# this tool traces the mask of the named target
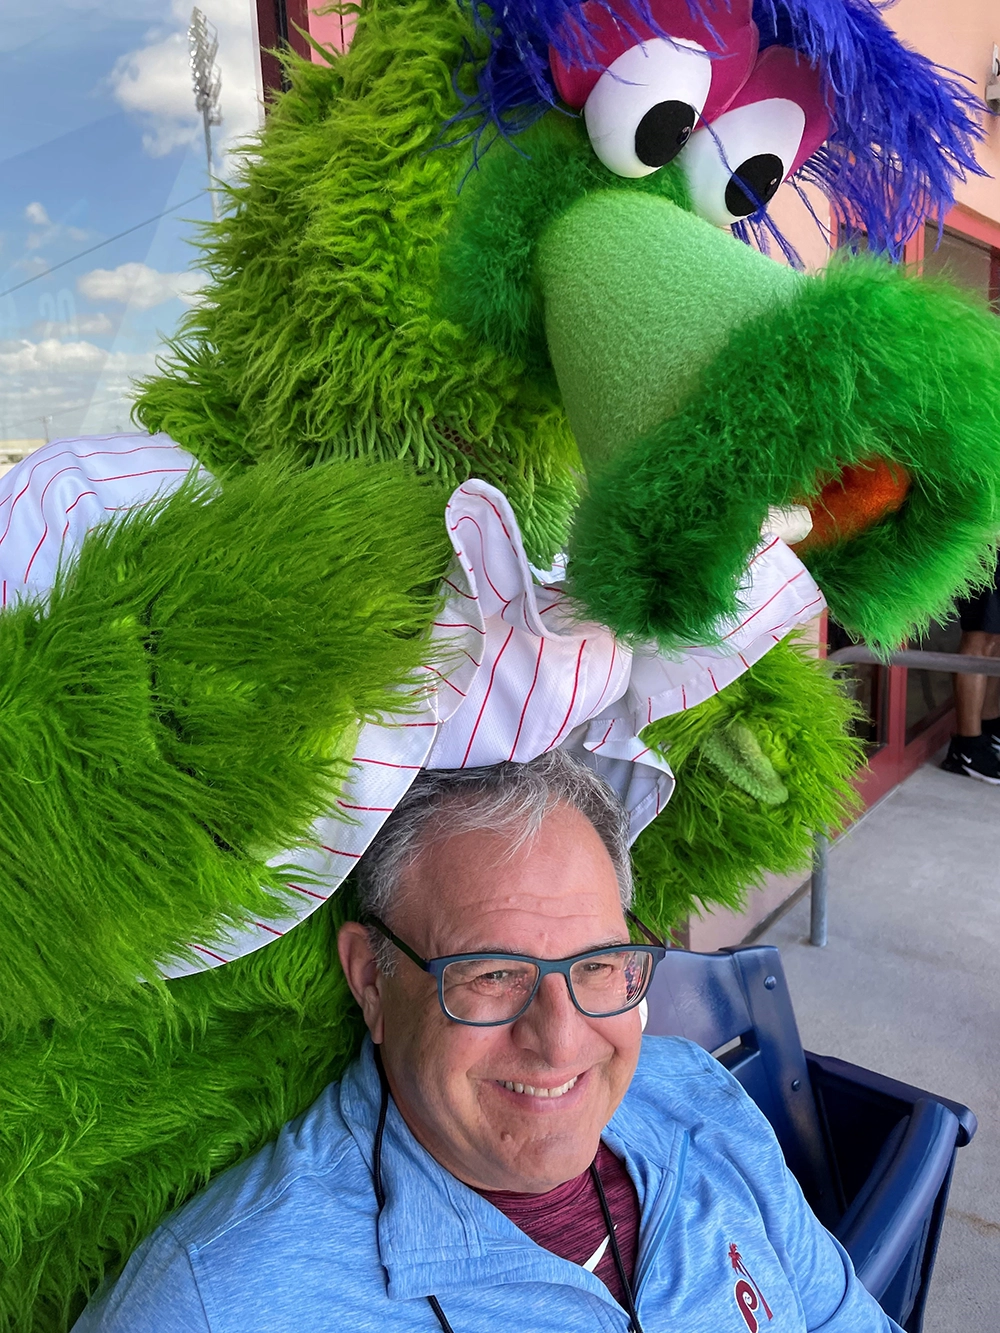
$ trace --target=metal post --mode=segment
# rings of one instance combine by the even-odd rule
[[[210,198],[213,219],[218,220],[217,192],[213,187],[213,159],[211,139],[211,127],[221,125],[222,117],[219,102],[221,87],[221,73],[215,61],[218,50],[218,34],[201,10],[195,7],[192,12],[188,35],[193,86],[196,110],[202,115]]]
[[[210,201],[213,220],[218,221],[218,208],[215,190],[211,187],[213,163],[212,158],[211,129],[211,121],[209,112],[206,108],[203,112],[203,121],[205,148],[209,184]]]
[[[827,838],[823,832],[815,834],[810,896],[810,943],[818,948],[827,946],[828,930],[828,852],[829,844]]]

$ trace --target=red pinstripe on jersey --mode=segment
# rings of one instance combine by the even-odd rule
[[[545,642],[545,638],[540,638],[538,642],[538,653],[530,686],[524,702],[518,722],[517,730],[509,757],[510,762],[514,759],[528,709],[537,684]]]
[[[578,651],[574,676],[572,696],[564,718],[555,736],[546,749],[551,749],[556,746],[564,733],[571,716],[578,692],[580,679],[580,669],[587,640],[583,640]]]
[[[743,619],[736,628],[725,635],[723,641],[727,641],[749,625],[758,615],[770,605],[788,588],[804,576],[808,577],[806,570],[803,568],[784,582],[763,604],[759,606],[748,616]]]
[[[514,634],[514,629],[511,627],[492,665],[488,684],[468,742],[462,762],[461,767],[467,766],[474,741],[494,686],[498,666]]]

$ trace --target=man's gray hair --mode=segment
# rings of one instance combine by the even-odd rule
[[[609,854],[617,879],[623,908],[631,904],[633,890],[629,844],[629,816],[613,790],[589,767],[556,748],[526,763],[506,762],[487,767],[445,770],[422,770],[358,864],[355,876],[359,915],[374,914],[388,925],[392,925],[393,906],[402,876],[428,846],[446,837],[476,831],[508,833],[510,856],[536,836],[547,813],[560,803],[576,809],[590,821]],[[395,960],[393,945],[372,928],[372,944],[380,970],[391,976]]]

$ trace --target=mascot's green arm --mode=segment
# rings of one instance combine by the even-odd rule
[[[0,1021],[6,1026],[67,1017],[152,977],[181,942],[205,944],[219,923],[253,914],[275,915],[282,875],[266,861],[303,841],[315,816],[329,809],[346,769],[340,746],[349,745],[358,720],[400,705],[392,692],[427,655],[427,632],[449,555],[440,493],[400,466],[356,463],[299,470],[264,463],[216,488],[189,481],[177,494],[90,534],[75,564],[62,572],[46,604],[22,603],[0,614],[0,972]]]
[[[276,1136],[283,1124],[306,1109],[329,1081],[339,1077],[359,1046],[363,1024],[336,961],[336,931],[346,898],[342,892],[273,944],[218,968],[174,980],[165,989],[139,988],[116,1002],[96,1006],[75,1023],[47,1023],[7,1034],[0,1055],[0,1181],[0,1329],[5,1333],[66,1333],[97,1286],[165,1216],[213,1176]]]
[[[812,655],[809,646],[786,638],[730,686],[695,709],[662,719],[644,730],[643,739],[665,753],[677,777],[677,787],[667,809],[641,833],[633,848],[637,911],[664,931],[683,923],[697,908],[719,905],[738,911],[744,907],[747,891],[760,885],[766,873],[789,874],[807,867],[815,831],[838,828],[859,806],[851,780],[863,758],[861,744],[850,736],[850,725],[860,710],[833,678],[830,666]],[[751,771],[725,778],[718,764],[726,733],[751,736],[756,758],[773,770],[772,782],[753,794],[761,776]]]

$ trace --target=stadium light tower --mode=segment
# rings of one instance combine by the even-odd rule
[[[220,106],[221,72],[215,61],[218,50],[218,32],[199,8],[194,7],[188,32],[192,78],[196,109],[202,116],[213,220],[218,218],[218,206],[216,192],[211,186],[213,174],[213,162],[211,138],[211,127],[223,124]]]

